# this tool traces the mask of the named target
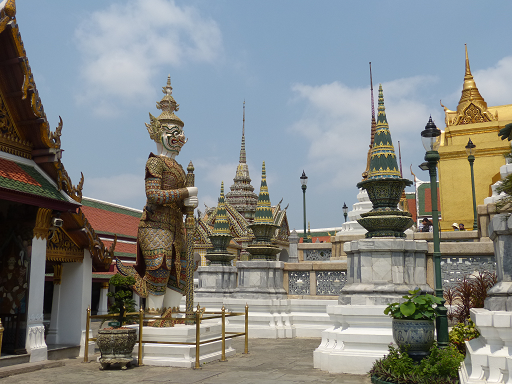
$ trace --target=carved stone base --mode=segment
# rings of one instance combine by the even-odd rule
[[[118,329],[107,329],[99,330],[96,343],[101,353],[101,357],[98,359],[101,365],[100,369],[104,369],[112,364],[118,363],[122,365],[122,369],[126,369],[132,361],[132,354],[133,348],[137,339],[136,330],[129,328],[120,328]]]

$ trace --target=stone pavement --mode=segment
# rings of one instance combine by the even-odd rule
[[[193,384],[199,383],[206,384],[218,384],[222,383],[237,384],[282,384],[305,383],[354,384],[370,384],[370,378],[365,375],[331,374],[313,368],[313,352],[320,343],[320,338],[272,339],[249,339],[249,355],[243,355],[243,337],[233,339],[233,346],[237,352],[235,356],[229,358],[227,362],[216,361],[202,365],[202,369],[198,370],[179,368],[144,366],[131,368],[127,370],[113,369],[100,371],[98,362],[83,363],[82,359],[59,360],[62,366],[52,366],[32,372],[20,373],[0,379],[0,383],[18,384],[47,383],[71,383],[75,384],[90,383],[122,384],[137,383],[157,384],[162,383]]]

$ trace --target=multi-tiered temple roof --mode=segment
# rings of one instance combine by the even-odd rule
[[[254,188],[251,184],[251,179],[249,175],[249,170],[246,161],[245,136],[245,101],[244,101],[243,124],[242,140],[239,160],[233,185],[231,185],[230,190],[226,195],[226,202],[235,208],[244,218],[250,222],[254,221],[254,216],[256,209],[258,199],[258,195],[254,192]]]

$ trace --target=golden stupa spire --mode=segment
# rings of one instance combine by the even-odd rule
[[[479,92],[471,72],[467,49],[467,45],[465,43],[465,71],[463,88],[457,109],[457,115],[451,124],[455,125],[459,125],[486,122],[495,120],[494,116],[487,111],[487,104]]]

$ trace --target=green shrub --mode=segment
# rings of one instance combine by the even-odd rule
[[[459,352],[465,356],[466,352],[465,341],[473,339],[479,337],[480,335],[479,331],[476,328],[472,320],[468,318],[467,324],[463,323],[459,323],[455,325],[449,333],[449,341],[457,348]]]
[[[406,350],[397,348],[392,345],[389,346],[389,354],[381,359],[375,362],[369,374],[387,382],[399,384],[454,384],[458,383],[458,369],[464,358],[453,345],[443,349],[438,348],[435,343],[430,350],[430,355],[416,364],[408,355]]]
[[[133,316],[126,316],[126,313],[133,312],[135,311],[135,302],[133,299],[133,293],[131,288],[135,283],[135,279],[131,276],[124,276],[117,274],[110,278],[109,283],[110,285],[115,287],[115,292],[111,292],[107,293],[107,297],[111,297],[115,300],[110,306],[108,310],[108,314],[117,314],[119,315],[117,319],[120,327],[130,322]]]

